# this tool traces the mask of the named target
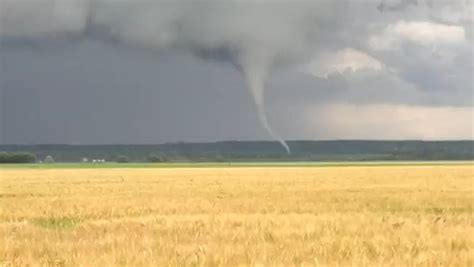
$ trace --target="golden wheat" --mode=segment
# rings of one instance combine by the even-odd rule
[[[199,168],[121,169],[0,169],[1,184],[0,243],[0,264],[7,266],[42,265],[65,266],[255,266],[380,266],[472,266],[474,262],[474,246],[472,213],[473,199],[473,167],[469,165],[456,166],[405,166],[294,168]]]

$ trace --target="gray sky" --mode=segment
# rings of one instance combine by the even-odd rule
[[[421,0],[417,1],[393,0],[385,1],[329,0],[292,2],[278,1],[203,1],[145,1],[113,3],[109,0],[66,0],[61,3],[51,0],[0,0],[0,144],[59,143],[77,144],[154,143],[185,141],[246,140],[271,139],[258,117],[254,99],[259,94],[247,89],[253,78],[247,72],[258,73],[266,84],[264,98],[266,115],[273,130],[285,139],[473,139],[473,53],[472,2],[467,0],[439,1]]]

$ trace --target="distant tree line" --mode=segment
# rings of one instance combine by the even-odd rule
[[[119,156],[115,156],[115,161],[118,163],[126,163],[130,162],[130,160],[128,156],[124,155],[117,155]]]
[[[288,141],[292,154],[287,154],[278,142],[262,141],[229,141],[210,143],[170,143],[158,145],[0,145],[0,151],[12,152],[23,151],[28,151],[33,153],[45,163],[48,155],[52,156],[56,162],[82,162],[84,158],[89,159],[104,159],[108,162],[205,162],[272,161],[334,161],[413,160],[474,160],[474,140],[453,141],[363,141],[340,140],[340,141]]]
[[[154,163],[167,162],[171,160],[163,154],[159,154],[155,153],[156,154],[151,154],[147,156],[146,161],[152,163]]]
[[[139,161],[143,162],[144,161],[152,163],[169,162],[170,160],[166,155],[157,153],[156,153],[148,155],[145,159],[141,160],[136,160],[135,158],[134,162]],[[117,155],[113,157],[113,161],[114,161],[118,163],[128,163],[133,161],[126,155]]]
[[[0,163],[32,163],[36,162],[36,158],[35,154],[27,152],[0,152]]]

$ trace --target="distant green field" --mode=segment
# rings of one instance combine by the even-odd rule
[[[359,162],[184,162],[162,163],[116,163],[112,162],[104,163],[65,163],[41,164],[37,163],[33,164],[0,164],[0,169],[23,168],[32,169],[36,168],[41,169],[70,168],[195,168],[218,167],[329,167],[360,166],[419,166],[442,165],[474,165],[474,161],[372,161],[368,162],[361,161]]]

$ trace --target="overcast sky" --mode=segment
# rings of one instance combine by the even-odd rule
[[[473,3],[469,0],[354,0],[278,1],[265,0],[227,2],[218,0],[165,2],[148,0],[127,6],[130,1],[90,0],[65,1],[43,0],[0,0],[0,144],[64,143],[69,144],[112,144],[123,143],[144,144],[183,141],[250,140],[271,139],[257,113],[258,94],[250,89],[254,73],[265,82],[264,109],[273,131],[286,139],[473,139]]]

